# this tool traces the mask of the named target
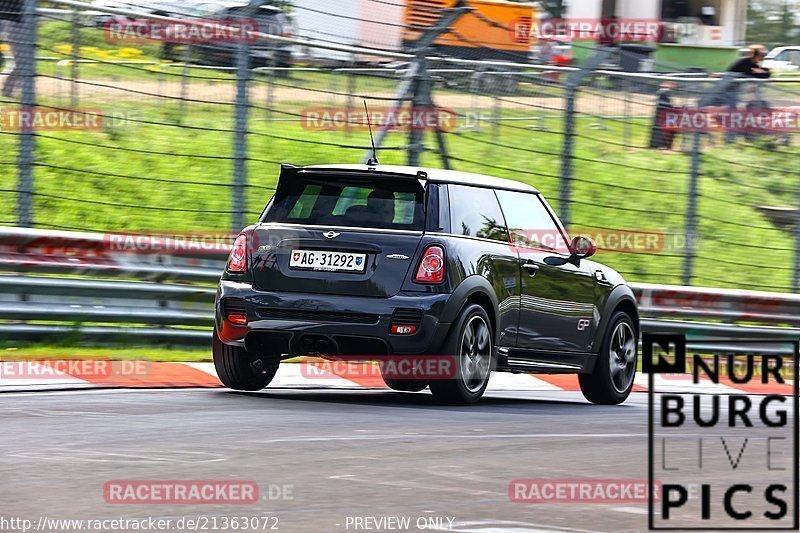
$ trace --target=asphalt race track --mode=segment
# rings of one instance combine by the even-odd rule
[[[3,394],[0,410],[3,432],[0,457],[3,514],[37,519],[45,512],[48,518],[180,517],[185,516],[277,516],[279,531],[356,531],[354,517],[407,516],[412,519],[438,517],[455,531],[642,531],[646,526],[646,505],[510,503],[508,483],[516,478],[646,478],[647,395],[636,394],[622,407],[590,406],[575,392],[515,392],[491,394],[475,407],[445,407],[434,404],[429,394],[347,390],[272,390],[250,394],[219,390],[131,390]],[[254,505],[108,505],[103,498],[104,483],[120,479],[240,479],[256,481],[264,494],[269,486],[291,485],[291,499],[281,498]]]
[[[15,516],[33,521],[28,531],[69,531],[70,527],[40,526],[54,519],[125,519],[204,520],[203,526],[174,527],[169,530],[244,530],[240,527],[220,528],[223,519],[259,517],[267,521],[252,529],[300,532],[439,530],[482,533],[548,531],[636,532],[647,530],[647,505],[639,502],[516,503],[510,500],[509,483],[516,479],[559,480],[647,480],[647,395],[637,392],[622,406],[606,407],[587,404],[577,392],[493,391],[474,407],[449,407],[436,404],[428,393],[314,388],[310,389],[270,389],[257,393],[240,393],[224,389],[98,390],[1,394],[0,420],[3,436],[0,445],[0,531],[21,531],[1,521]],[[127,481],[224,480],[247,481],[258,484],[259,500],[249,504],[169,504],[109,502],[103,492],[108,482]],[[755,437],[737,469],[722,466],[735,457],[740,444],[733,444],[733,456],[710,452],[704,461],[723,473],[725,483],[763,480],[762,449]],[[681,440],[669,455],[687,460],[680,470],[698,478],[691,461],[698,443],[689,432],[684,446]],[[386,521],[388,517],[406,517],[411,526]],[[746,496],[737,505],[756,502]],[[134,530],[108,526],[105,531]]]

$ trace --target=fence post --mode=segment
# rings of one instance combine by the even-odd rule
[[[691,285],[693,274],[693,269],[697,248],[698,233],[697,229],[698,213],[698,198],[701,160],[701,148],[702,132],[695,132],[692,137],[691,159],[687,209],[685,216],[685,247],[682,281],[682,285]],[[712,86],[710,90],[698,98],[697,106],[702,107],[717,104],[725,92],[731,90],[732,84],[736,83],[736,75],[728,73]]]
[[[685,225],[685,248],[682,281],[682,285],[691,285],[693,273],[693,266],[696,252],[697,234],[697,197],[699,185],[700,156],[701,148],[701,132],[696,132],[693,134],[692,145],[690,175],[688,194],[688,200]]]
[[[562,155],[562,167],[559,198],[559,215],[562,223],[565,227],[569,227],[570,221],[571,182],[573,175],[573,160],[574,128],[575,98],[578,88],[578,84],[573,84],[568,82],[566,88],[564,132],[564,141]]]
[[[348,118],[351,114],[351,113],[354,108],[353,97],[356,90],[356,78],[351,70],[346,70],[347,82],[346,110]],[[349,138],[351,131],[351,127],[349,119],[345,124],[345,136]]]
[[[575,102],[577,93],[582,80],[600,66],[611,54],[612,50],[600,46],[595,53],[586,62],[581,69],[572,73],[568,78],[566,84],[564,134],[564,143],[562,151],[562,165],[559,202],[559,215],[562,223],[565,227],[569,227],[572,179],[573,175],[573,160],[575,120]]]
[[[79,105],[78,100],[78,88],[79,68],[80,46],[81,41],[80,26],[80,13],[76,7],[73,7],[72,17],[71,38],[71,52],[72,62],[70,66],[70,75],[71,79],[70,92],[70,105],[74,110]]]
[[[414,79],[412,83],[413,89],[411,102],[412,110],[420,110],[427,104],[426,97],[430,92],[430,79],[428,71],[427,73],[428,62],[427,58],[421,56],[416,59],[417,64],[417,68]],[[423,144],[424,136],[424,130],[421,128],[416,128],[412,125],[409,129],[408,151],[407,164],[410,166],[419,166],[420,162],[420,156],[425,149]]]
[[[20,56],[14,58],[22,83],[21,110],[28,112],[33,112],[35,107],[35,80],[36,74],[35,55],[37,25],[36,16],[37,0],[24,0],[21,27],[21,31],[12,31],[12,38],[19,39],[17,48]],[[31,227],[33,223],[33,216],[32,209],[34,189],[34,177],[33,172],[35,152],[35,135],[31,128],[21,128],[18,158],[18,219],[17,224],[22,227]]]
[[[232,231],[237,234],[245,225],[246,199],[245,190],[247,183],[247,142],[249,106],[248,83],[250,74],[249,63],[249,45],[246,39],[242,39],[237,45],[236,64],[237,68],[236,83],[235,124],[232,206]],[[246,8],[241,10],[239,17],[245,19],[254,15],[258,9],[267,0],[250,0]]]
[[[794,233],[795,235],[794,267],[792,281],[792,292],[797,293],[800,288],[800,175],[798,175],[797,192],[797,209],[795,215]]]
[[[186,111],[186,103],[188,99],[189,82],[188,78],[189,74],[189,67],[192,52],[191,45],[187,43],[184,46],[182,54],[182,59],[183,63],[181,73],[181,86],[178,118],[177,123],[179,126],[183,125],[183,122]]]

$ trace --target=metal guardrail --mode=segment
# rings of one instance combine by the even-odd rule
[[[7,272],[0,275],[0,339],[39,340],[52,337],[79,336],[83,339],[112,339],[179,344],[208,344],[208,330],[213,323],[212,305],[215,292],[214,286],[224,265],[229,246],[221,244],[210,246],[206,251],[184,250],[182,254],[152,253],[115,249],[113,235],[0,227],[0,271]],[[800,295],[766,292],[648,284],[630,284],[639,300],[643,331],[681,333],[694,337],[718,339],[721,347],[726,339],[745,339],[750,341],[748,348],[762,346],[759,341],[800,339]],[[125,279],[96,279],[100,276]]]

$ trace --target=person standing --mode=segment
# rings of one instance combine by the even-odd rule
[[[762,66],[763,59],[766,55],[766,48],[762,45],[752,45],[748,47],[748,55],[737,60],[728,67],[728,72],[737,73],[741,77],[762,79],[766,79],[770,77],[770,73],[769,69]],[[733,113],[737,110],[739,98],[739,83],[733,82],[723,94],[724,105]],[[726,142],[732,142],[735,138],[735,132],[726,131],[725,136]]]
[[[6,35],[14,61],[12,70],[8,73],[2,89],[3,96],[8,97],[12,96],[21,80],[19,60],[21,50],[23,29],[22,24],[23,0],[0,0],[0,28]]]
[[[672,149],[675,133],[675,131],[667,128],[665,124],[665,114],[674,107],[670,94],[677,86],[676,82],[669,81],[661,83],[657,96],[656,111],[653,124],[651,130],[651,134],[649,148],[669,150]]]

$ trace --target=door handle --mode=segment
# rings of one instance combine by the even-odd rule
[[[528,262],[530,263],[524,263],[521,267],[527,271],[527,272],[531,277],[534,276],[539,269],[539,265],[536,264],[532,262]]]

